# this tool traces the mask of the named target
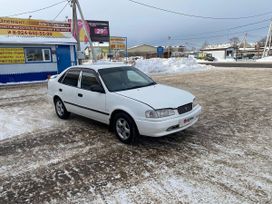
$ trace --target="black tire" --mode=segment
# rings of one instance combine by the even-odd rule
[[[67,111],[65,106],[64,104],[60,98],[56,98],[54,101],[55,106],[55,110],[58,117],[62,119],[68,119],[70,115],[70,112]]]
[[[135,142],[139,134],[138,131],[137,127],[135,123],[131,117],[128,114],[120,112],[121,113],[118,113],[114,116],[113,121],[112,127],[118,139],[122,142],[126,144],[131,144]]]

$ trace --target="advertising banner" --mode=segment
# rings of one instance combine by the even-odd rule
[[[125,37],[110,37],[110,49],[113,50],[121,50],[125,51],[127,48],[127,38]]]
[[[80,42],[84,42],[87,43],[88,41],[88,39],[85,33],[83,26],[83,22],[82,20],[78,20],[78,22],[79,36]],[[88,22],[85,23],[87,30],[87,32],[90,33],[90,28]],[[72,22],[72,21],[70,18],[68,21],[70,25],[71,27],[72,25],[71,26]],[[73,35],[76,39],[76,33],[73,33]]]
[[[87,21],[89,25],[90,29],[90,36],[92,41],[95,42],[109,42],[110,39],[109,38],[110,34],[109,23],[108,21],[96,21],[90,20],[92,21]]]
[[[87,31],[87,32],[91,38],[92,42],[109,42],[109,33],[110,35],[109,28],[109,22],[107,21],[95,21],[89,20],[85,23]],[[88,39],[85,33],[83,26],[83,22],[82,20],[78,20],[78,25],[80,42],[84,42],[87,43],[88,41]],[[72,21],[70,18],[69,21],[68,21],[71,27],[71,23]],[[77,34],[73,33],[73,36],[76,37],[76,35]]]
[[[48,21],[42,20],[29,19],[9,18],[0,18],[0,36],[13,36],[34,37],[49,37],[62,38],[71,37],[71,31],[70,24],[65,22]]]
[[[22,48],[0,48],[0,64],[24,64],[25,62],[25,58],[24,49]]]

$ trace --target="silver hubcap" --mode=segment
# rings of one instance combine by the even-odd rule
[[[131,133],[130,127],[126,120],[122,118],[121,118],[117,120],[116,125],[116,129],[119,136],[122,140],[127,140],[130,136],[130,131]]]
[[[57,101],[56,104],[56,108],[58,115],[62,116],[64,113],[64,109],[63,105],[61,101]]]

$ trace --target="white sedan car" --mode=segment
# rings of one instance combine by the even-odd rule
[[[183,90],[164,85],[158,84],[148,76],[137,69],[123,64],[109,64],[105,65],[84,65],[69,68],[60,74],[51,77],[48,82],[48,95],[52,98],[58,118],[67,119],[71,112],[109,125],[123,143],[131,143],[137,135],[142,135],[154,137],[160,137],[181,131],[191,126],[197,122],[202,108],[197,102],[195,96]]]

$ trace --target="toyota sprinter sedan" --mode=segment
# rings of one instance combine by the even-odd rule
[[[128,65],[109,64],[105,65],[83,65],[69,68],[60,74],[51,77],[48,82],[48,94],[54,104],[57,116],[62,119],[67,119],[71,112],[109,125],[119,139],[125,143],[131,143],[136,136],[143,135],[153,137],[159,137],[175,133],[183,130],[191,126],[197,122],[202,108],[197,102],[196,98],[190,93],[183,90],[164,85],[158,84],[145,74],[137,69]]]

